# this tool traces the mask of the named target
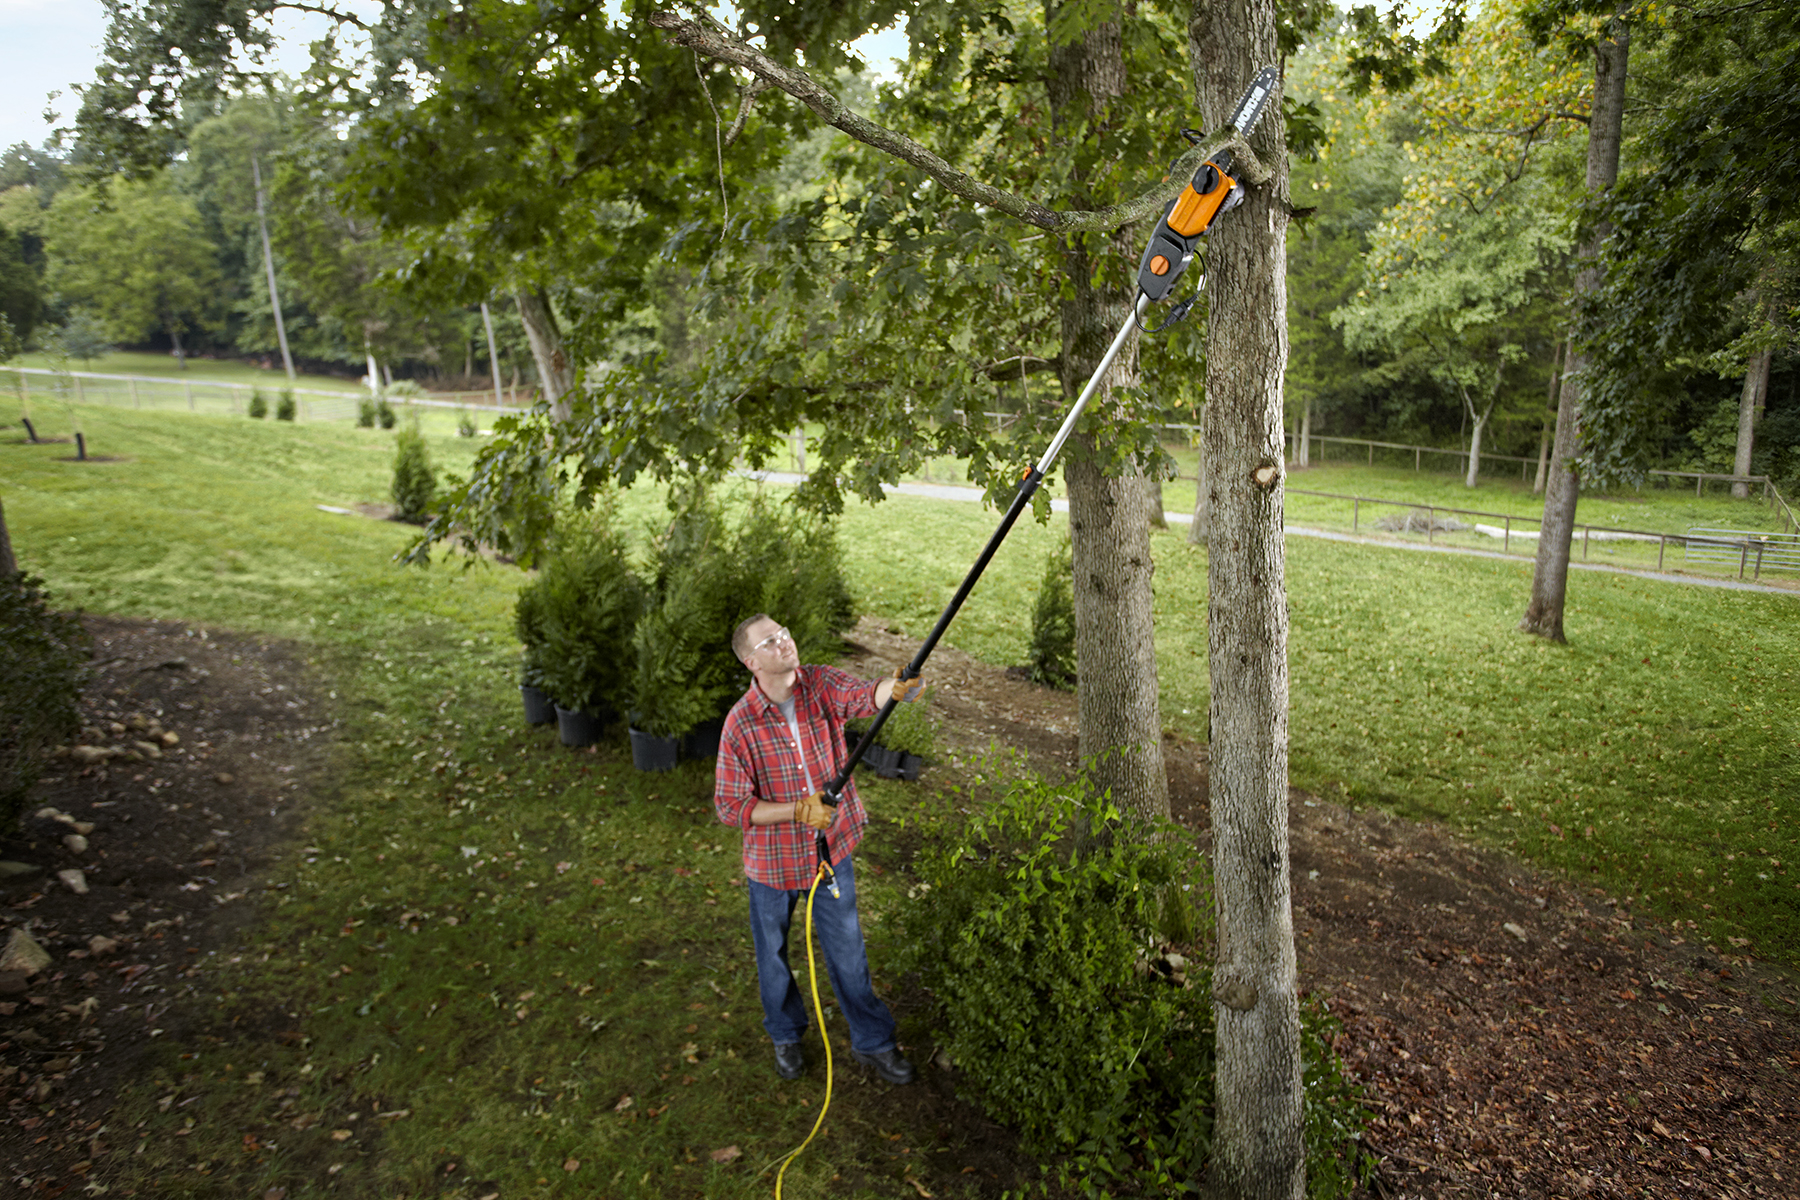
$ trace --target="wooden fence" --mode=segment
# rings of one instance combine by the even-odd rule
[[[260,391],[271,406],[283,391],[294,395],[299,420],[353,420],[359,415],[362,403],[373,396],[365,391],[340,392],[288,386],[282,381],[254,384],[87,372],[60,372],[44,368],[3,367],[0,376],[13,375],[16,390],[24,401],[102,403],[137,409],[172,409],[220,414],[244,415],[253,395]],[[492,390],[389,397],[392,404],[410,403],[429,408],[518,412],[528,405],[531,393],[515,391],[498,410]]]

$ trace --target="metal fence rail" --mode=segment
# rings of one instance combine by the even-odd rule
[[[277,380],[263,385],[88,372],[60,372],[44,368],[0,367],[0,378],[13,374],[19,394],[25,401],[99,403],[138,409],[171,409],[217,414],[244,415],[254,394],[259,392],[272,404],[283,391],[294,395],[299,420],[354,420],[373,394],[363,391],[339,392],[288,386]],[[520,412],[524,406],[510,401],[498,411],[492,390],[390,398],[390,403],[409,403],[431,408]]]
[[[1777,534],[1713,527],[1689,527],[1685,549],[1686,560],[1691,564],[1721,565],[1729,568],[1736,567],[1740,580],[1748,574],[1755,580],[1764,572],[1784,571],[1800,573],[1800,534]]]

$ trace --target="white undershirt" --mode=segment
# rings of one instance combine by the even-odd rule
[[[786,718],[802,768],[807,792],[811,794],[815,789],[806,763],[805,754],[797,721],[796,703],[794,695],[790,694],[787,699],[777,702],[778,707]]]

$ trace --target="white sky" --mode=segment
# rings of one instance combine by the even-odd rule
[[[0,0],[0,149],[24,142],[38,147],[58,124],[70,126],[79,103],[70,86],[92,79],[106,31],[105,9],[99,0]],[[327,30],[328,19],[318,15],[282,13],[276,20],[281,43],[273,65],[296,75],[310,63],[308,45]],[[856,47],[877,74],[890,75],[888,59],[906,56],[906,39],[902,30],[891,30],[862,39]],[[349,7],[368,10],[365,15],[378,15],[379,5],[353,0]],[[41,117],[48,103],[60,116],[59,122],[47,123]],[[53,102],[47,102],[47,95],[56,90],[63,94]]]

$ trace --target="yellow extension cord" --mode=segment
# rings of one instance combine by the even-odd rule
[[[822,862],[808,894],[806,918],[806,939],[811,991],[819,1029],[825,1046],[827,1076],[825,1098],[813,1127],[802,1144],[785,1157],[778,1172],[774,1193],[777,1200],[782,1200],[783,1177],[787,1168],[807,1147],[821,1128],[830,1104],[833,1084],[833,1061],[829,1035],[825,1027],[824,1016],[817,983],[817,974],[812,932],[813,928],[813,902],[820,884],[824,879],[829,868]]]

